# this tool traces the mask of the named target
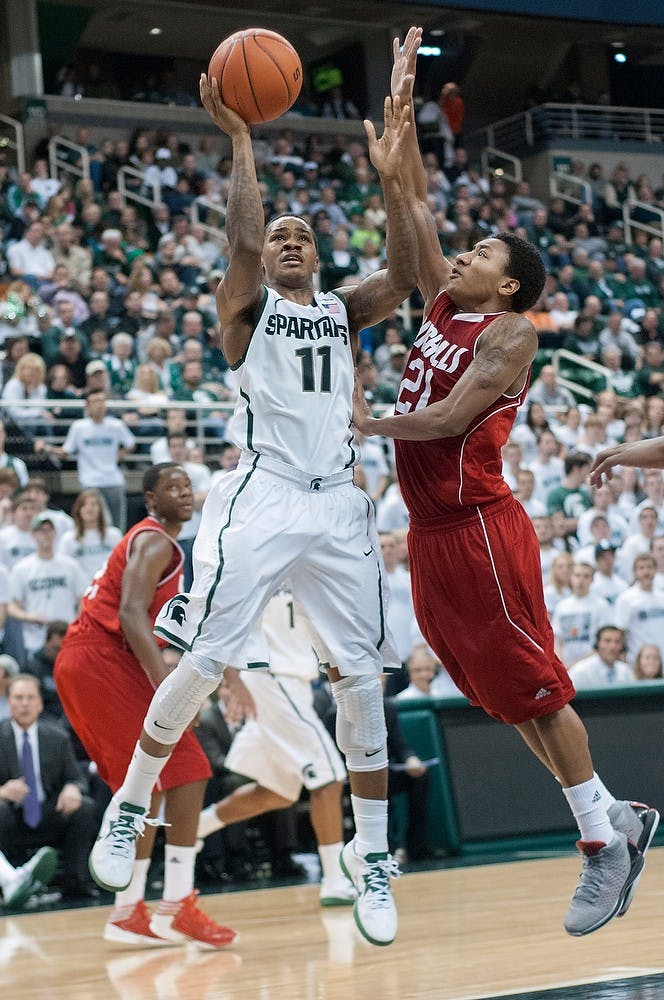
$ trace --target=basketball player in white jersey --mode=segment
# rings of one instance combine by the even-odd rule
[[[261,629],[268,643],[270,669],[246,670],[242,679],[253,700],[256,713],[236,734],[225,762],[226,769],[254,779],[201,812],[197,836],[204,837],[221,828],[274,809],[286,808],[298,800],[303,786],[309,791],[311,821],[316,837],[322,872],[320,900],[322,906],[352,905],[357,893],[340,868],[339,859],[343,844],[343,821],[341,797],[346,771],[338,750],[314,708],[312,682],[319,675],[318,659],[314,651],[315,636],[288,588],[282,587],[270,601],[262,617]]]
[[[372,944],[389,945],[397,932],[397,916],[388,880],[399,872],[387,849],[387,749],[380,675],[387,660],[400,664],[385,625],[385,585],[370,499],[352,483],[356,455],[351,431],[353,375],[358,332],[391,314],[415,286],[417,267],[415,235],[398,177],[402,142],[409,128],[408,109],[386,98],[384,135],[378,140],[371,123],[366,123],[371,160],[381,179],[387,215],[387,265],[357,285],[330,293],[314,293],[313,278],[320,264],[311,225],[292,215],[275,218],[266,227],[248,125],[221,103],[216,82],[201,76],[201,100],[214,122],[232,139],[233,157],[226,220],[230,264],[216,292],[223,350],[230,367],[240,370],[238,405],[227,434],[243,450],[239,465],[209,492],[194,548],[194,580],[191,592],[174,597],[158,615],[155,631],[185,652],[178,665],[156,692],[125,781],[109,805],[89,865],[98,883],[119,891],[130,881],[137,834],[141,832],[152,789],[173,748],[209,694],[217,688],[225,667],[245,667],[243,651],[269,600],[286,578],[318,635],[316,652],[321,662],[338,665],[328,670],[337,704],[337,742],[347,761],[356,836],[342,851],[341,866],[358,890],[354,916],[361,932]],[[226,682],[233,684],[233,670],[227,669]],[[266,646],[259,659],[269,660]]]

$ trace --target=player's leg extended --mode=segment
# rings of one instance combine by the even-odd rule
[[[255,782],[251,782],[236,789],[223,799],[207,807],[201,812],[198,827],[198,837],[207,837],[212,833],[225,827],[254,817],[269,811],[290,807],[295,800],[287,798]]]
[[[643,852],[649,846],[659,818],[656,811],[642,805],[616,801],[594,771],[585,726],[569,704],[560,710],[533,720],[528,734],[536,745],[526,740],[535,752],[538,738],[552,773],[559,779],[582,836],[578,845],[583,857],[583,867],[579,883],[565,919],[565,929],[574,936],[584,935],[598,929],[615,916],[624,914],[630,904],[644,863]]]
[[[145,902],[145,895],[147,876],[151,861],[156,831],[156,827],[149,825],[144,829],[144,835],[138,839],[131,881],[128,887],[115,895],[114,907],[109,915],[104,931],[104,940],[110,943],[133,948],[155,948],[167,946],[170,942],[153,933],[150,928],[151,912]],[[162,792],[154,792],[150,804],[150,813],[154,816],[158,815],[164,797]]]
[[[184,943],[192,940],[199,948],[212,949],[227,947],[238,936],[234,930],[219,924],[199,909],[197,902],[197,893],[194,889],[194,874],[196,851],[197,826],[207,780],[190,782],[170,788],[166,793],[165,817],[166,821],[165,873],[163,896],[150,922],[151,931],[159,937],[172,943]]]
[[[357,894],[355,888],[342,871],[340,863],[340,856],[343,849],[343,814],[341,801],[343,782],[334,782],[322,787],[310,790],[310,816],[317,842],[322,874],[320,892],[320,904],[327,907],[353,905]]]
[[[224,665],[192,653],[184,653],[176,669],[157,687],[144,722],[144,726],[122,785],[114,795],[105,813],[101,829],[90,856],[90,872],[101,887],[116,891],[126,888],[131,880],[137,837],[143,834],[152,791],[173,749],[207,698],[219,686]]]
[[[339,748],[345,755],[351,790],[351,800],[356,830],[355,838],[342,850],[341,868],[359,892],[355,906],[355,917],[358,928],[371,943],[384,946],[393,942],[397,929],[397,915],[388,880],[399,875],[397,865],[388,853],[387,830],[387,741],[381,683],[377,675],[356,675],[343,677],[335,667],[328,670],[337,707],[336,737]]]

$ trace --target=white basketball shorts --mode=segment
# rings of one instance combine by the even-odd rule
[[[258,717],[245,723],[235,736],[226,760],[226,767],[293,801],[298,799],[303,784],[309,791],[346,779],[346,771],[339,751],[314,709],[310,682],[294,677],[276,676],[263,669],[245,673],[243,680],[253,696]]]
[[[242,669],[248,666],[243,651],[251,635],[254,650],[259,621],[268,600],[286,579],[321,641],[317,654],[322,662],[337,666],[342,675],[382,673],[383,669],[400,669],[400,662],[386,624],[387,585],[375,528],[371,500],[353,483],[350,469],[331,477],[312,479],[290,467],[258,455],[244,456],[237,470],[227,474],[208,494],[193,551],[194,577],[191,593],[176,595],[159,611],[154,632],[179,648]],[[266,641],[261,639],[262,652],[250,666],[266,666],[269,661]]]

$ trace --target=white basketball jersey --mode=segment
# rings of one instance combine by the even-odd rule
[[[274,289],[266,288],[262,308],[241,368],[238,400],[228,428],[228,437],[241,448],[279,461],[311,475],[325,477],[353,466],[356,461],[356,450],[350,428],[354,372],[346,307],[335,293],[315,293],[312,304],[303,306],[281,297]]]
[[[281,588],[272,598],[265,609],[261,623],[261,628],[268,642],[270,671],[274,674],[284,676],[293,676],[308,681],[315,679],[318,675],[318,658],[313,647],[313,637],[310,631],[308,621],[294,601],[292,593],[287,588]]]

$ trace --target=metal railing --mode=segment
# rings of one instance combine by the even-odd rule
[[[541,142],[565,139],[599,141],[612,143],[631,142],[656,144],[661,152],[661,144],[664,139],[664,110],[657,109],[580,104],[547,103],[490,124],[471,134],[467,140],[474,145],[479,144],[506,150],[533,146]]]
[[[562,198],[565,202],[576,205],[586,204],[591,205],[593,198],[591,185],[588,181],[570,174],[556,171],[549,176],[549,189],[552,198]]]
[[[493,146],[486,146],[481,153],[482,176],[487,180],[492,176],[498,176],[515,184],[521,182],[523,177],[521,160],[517,157]]]
[[[568,350],[560,348],[554,352],[551,361],[556,372],[558,383],[574,393],[594,402],[596,394],[595,390],[569,377],[569,368],[564,364],[575,366],[593,375],[595,379],[604,376],[608,381],[611,374],[611,370],[600,364]]]
[[[147,177],[146,172],[124,164],[118,171],[117,178],[117,188],[125,202],[132,201],[153,209],[156,205],[161,204],[161,183],[158,177]],[[137,178],[140,182],[140,187],[138,191],[127,185],[127,178]],[[140,193],[148,188],[152,191],[151,196]]]
[[[48,146],[49,156],[49,166],[50,176],[54,178],[61,178],[63,174],[70,174],[76,178],[90,180],[90,157],[87,148],[59,135],[51,139]],[[62,154],[62,150],[78,154],[78,160],[71,159],[66,153]]]
[[[23,125],[16,120],[8,116],[0,114],[0,148],[8,148],[14,151],[17,171],[20,173],[24,172],[26,168],[26,162]],[[10,137],[4,134],[5,130],[9,132]],[[7,129],[2,128],[6,125]]]
[[[200,195],[192,203],[190,211],[190,215],[192,224],[200,225],[207,234],[217,241],[221,241],[225,231],[223,226],[226,215],[226,206]],[[223,225],[219,226],[212,225],[208,220],[210,214],[218,217]],[[205,211],[206,222],[201,221],[200,210],[202,207]]]
[[[625,238],[628,243],[633,243],[632,232],[633,228],[664,240],[664,211],[659,208],[648,203],[637,200],[628,199],[622,206]],[[634,213],[640,211],[655,216],[652,220],[647,222],[634,217]]]

